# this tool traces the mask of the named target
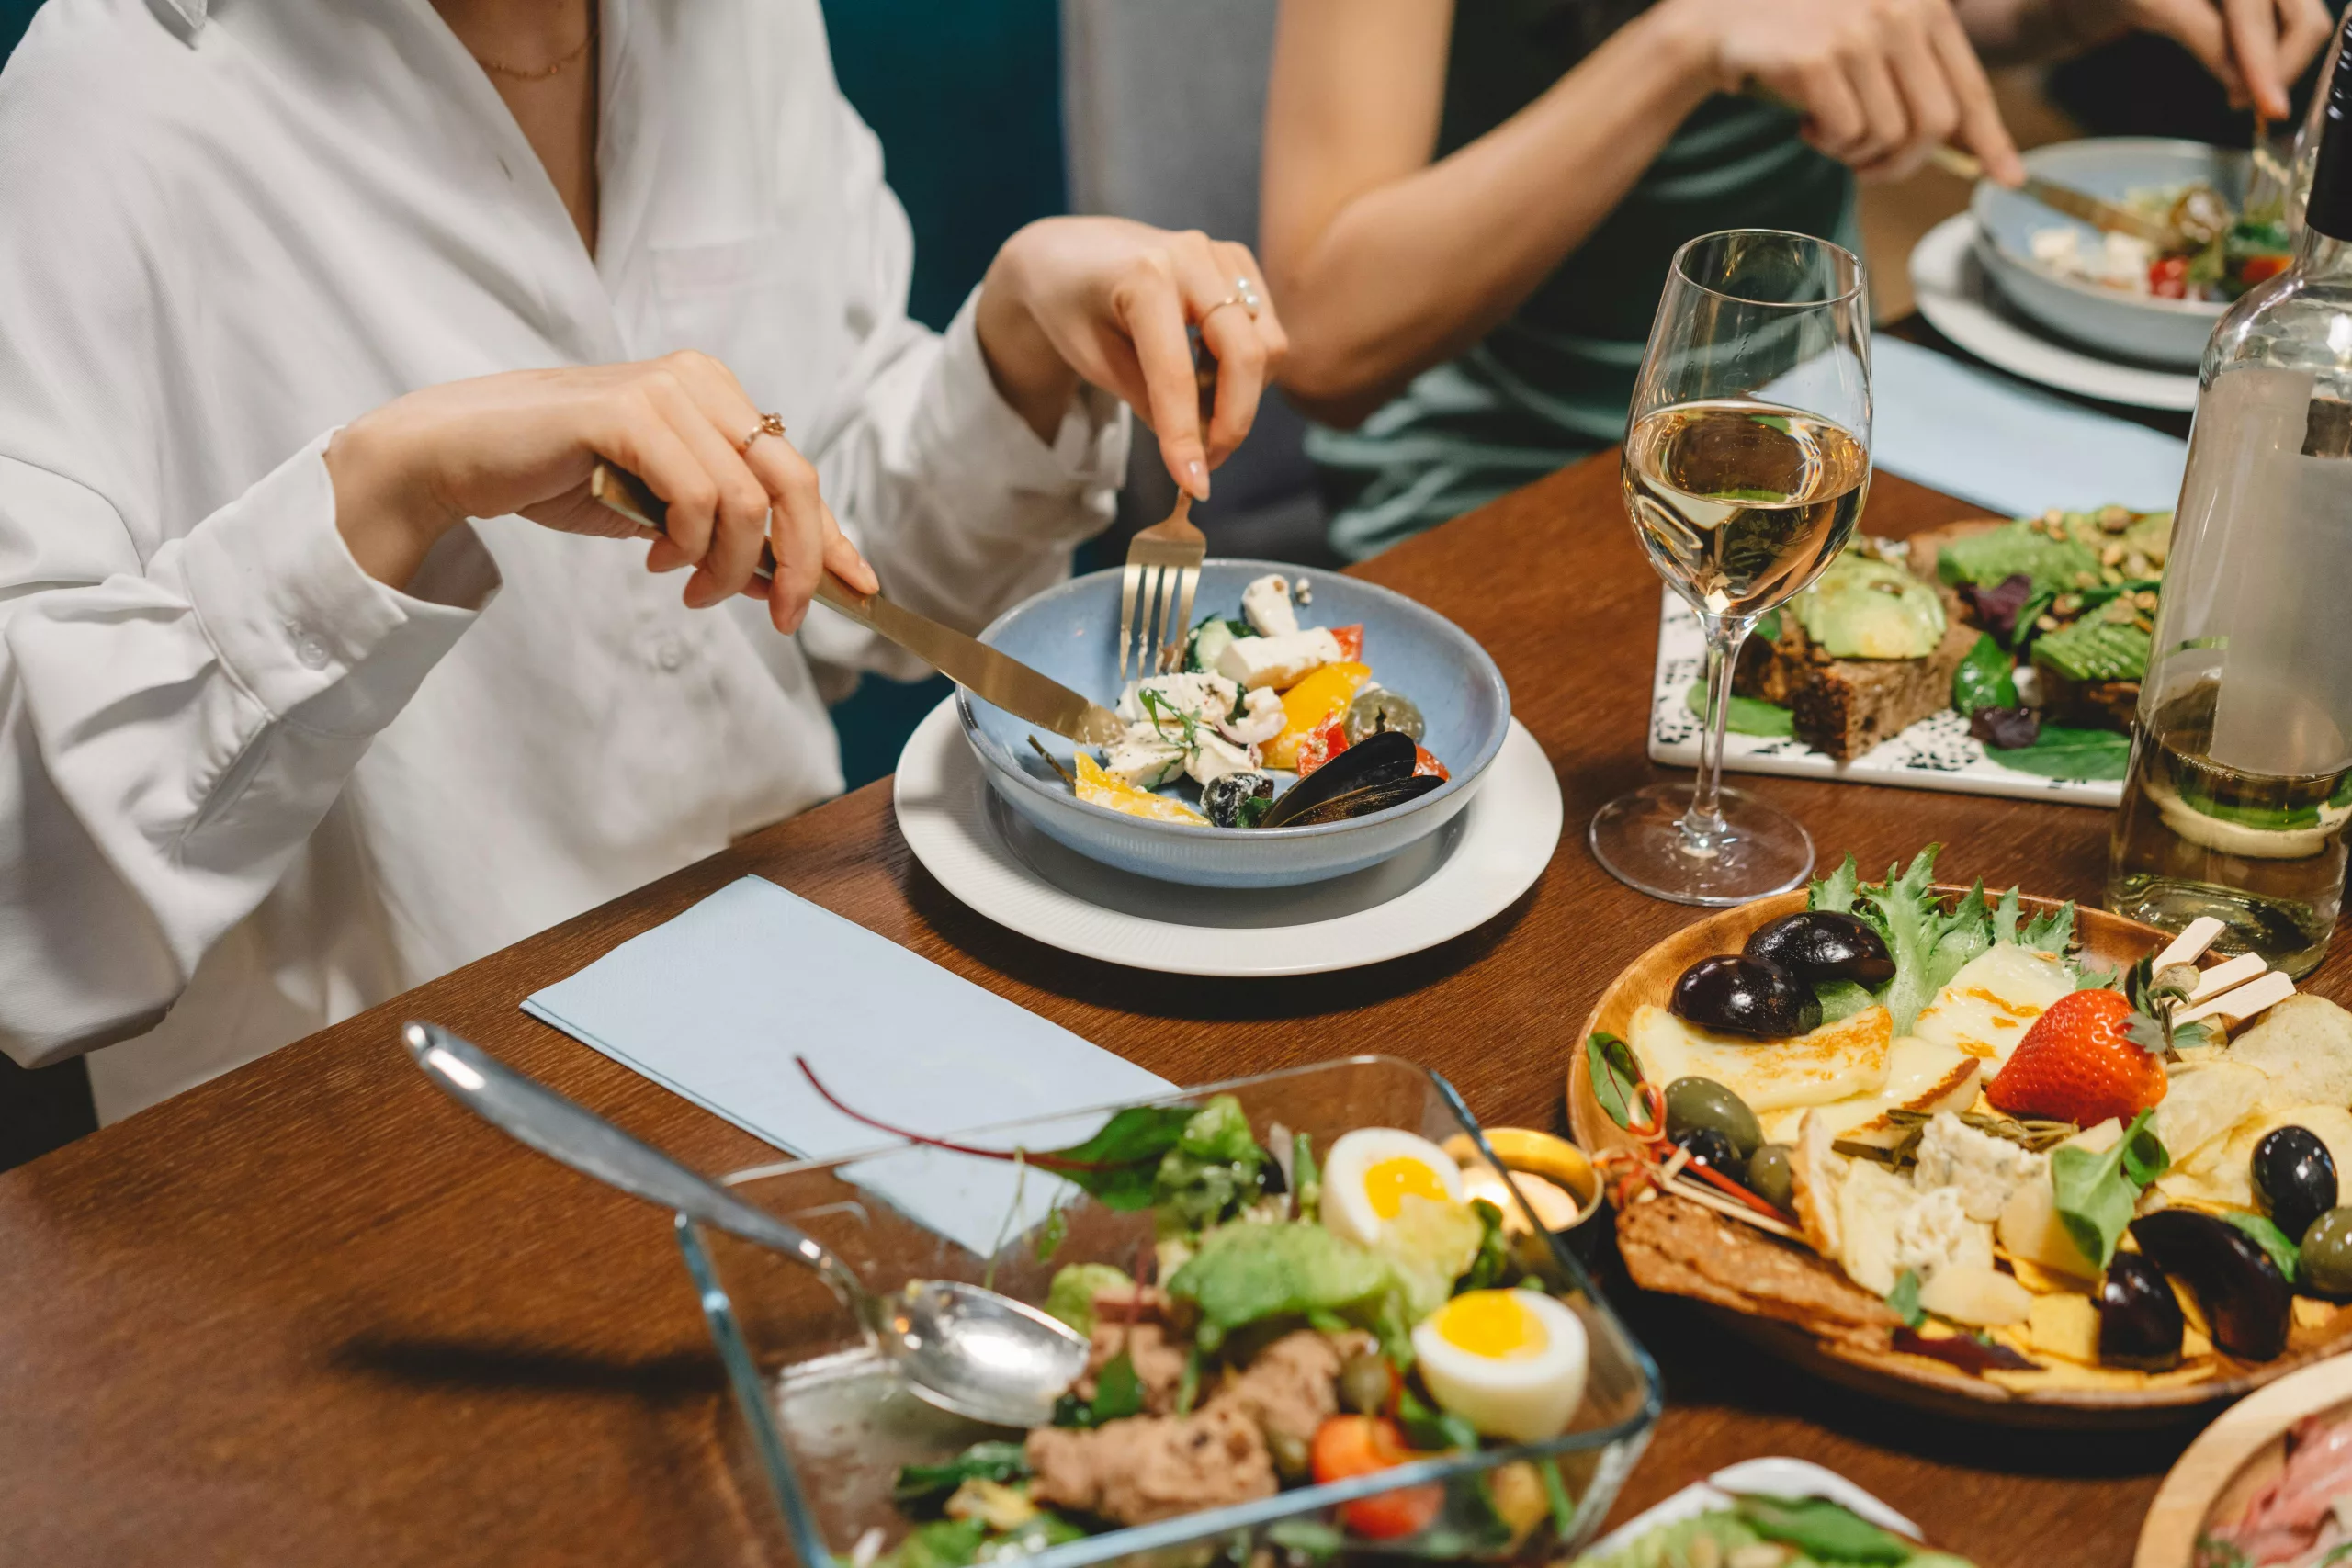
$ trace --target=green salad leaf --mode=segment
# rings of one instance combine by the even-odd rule
[[[1875,1005],[1876,998],[1864,987],[1853,981],[1835,980],[1815,983],[1814,989],[1822,1009],[1823,1024],[1838,1022]]]
[[[1839,866],[1827,876],[1815,881],[1808,887],[1808,909],[1839,913],[1851,913],[1859,886],[1859,874],[1855,856],[1849,852]]]
[[[974,1562],[983,1564],[1006,1562],[1035,1554],[1053,1547],[1085,1538],[1087,1532],[1076,1524],[1049,1511],[1040,1510],[1035,1516],[1017,1527],[987,1539],[976,1551]]]
[[[1910,1561],[1917,1551],[1914,1544],[1885,1530],[1837,1504],[1822,1498],[1792,1500],[1747,1494],[1735,1499],[1737,1515],[1764,1539],[1792,1547],[1820,1562],[1841,1564],[1898,1564]]]
[[[920,1525],[904,1539],[895,1550],[877,1562],[876,1568],[970,1568],[987,1535],[987,1525],[979,1518],[974,1517],[961,1520],[938,1520]]]
[[[1916,1269],[1905,1269],[1885,1298],[1886,1303],[1905,1325],[1916,1329],[1925,1321],[1927,1315],[1919,1302],[1921,1281]]]
[[[2098,1154],[2078,1146],[2062,1145],[2051,1152],[2050,1168],[2057,1214],[2084,1257],[2103,1269],[2109,1264],[2143,1190],[2169,1168],[2171,1156],[2149,1125],[2154,1111],[2143,1110],[2112,1146]]]
[[[1044,1310],[1079,1334],[1091,1335],[1095,1325],[1095,1300],[1104,1292],[1135,1291],[1135,1281],[1123,1270],[1111,1265],[1089,1262],[1067,1265],[1057,1271],[1049,1286]]]
[[[1344,1240],[1316,1224],[1228,1224],[1205,1233],[1193,1255],[1164,1282],[1170,1295],[1197,1303],[1203,1318],[1198,1342],[1214,1351],[1229,1330],[1264,1318],[1325,1313],[1358,1319],[1378,1310],[1380,1300],[1396,1290],[1393,1266],[1381,1256]]]
[[[1237,1098],[1223,1094],[1211,1100],[1183,1123],[1174,1145],[1162,1157],[1154,1177],[1153,1201],[1163,1222],[1172,1221],[1187,1228],[1202,1228],[1229,1218],[1261,1194],[1266,1155],[1256,1141],[1244,1111]]]
[[[1989,632],[1982,634],[1954,671],[1952,681],[1952,707],[1963,716],[1973,715],[1981,707],[2012,707],[2018,705],[2013,658]]]
[[[1609,1032],[1595,1032],[1587,1041],[1588,1065],[1596,1100],[1616,1125],[1622,1129],[1631,1126],[1634,1107],[1639,1101],[1640,1074],[1625,1041]]]
[[[1789,708],[1760,699],[1734,694],[1728,700],[1726,728],[1729,732],[1773,739],[1784,739],[1793,737],[1793,712]],[[1703,723],[1707,720],[1704,682],[1693,682],[1686,693],[1686,707]]]
[[[2290,1286],[2298,1279],[2299,1247],[2269,1217],[2241,1210],[2225,1210],[2222,1216],[2249,1236],[2268,1255]]]
[[[1117,1111],[1089,1140],[1035,1159],[1035,1163],[1081,1188],[1115,1211],[1133,1212],[1152,1206],[1158,1173],[1161,1161],[1176,1145],[1197,1111],[1185,1106],[1140,1106]]]
[[[2044,724],[2030,745],[2011,749],[1985,746],[1985,755],[1999,765],[2038,776],[2075,782],[2121,780],[2127,775],[2131,750],[2129,737],[2118,732]]]
[[[1856,911],[1878,927],[1898,968],[1879,998],[1892,1013],[1896,1038],[1910,1034],[1919,1012],[1934,996],[1938,987],[1929,984],[1929,957],[1937,941],[1943,935],[1943,917],[1931,891],[1934,863],[1941,844],[1930,843],[1898,874],[1892,866],[1884,884],[1861,887]]]
[[[1138,1415],[1144,1407],[1143,1389],[1130,1356],[1123,1351],[1107,1362],[1097,1375],[1095,1394],[1092,1404],[1093,1424],[1098,1425]]]

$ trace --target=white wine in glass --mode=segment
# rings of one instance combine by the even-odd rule
[[[1770,231],[1733,231],[1694,239],[1676,253],[1630,411],[1621,471],[1627,511],[1655,570],[1696,611],[1707,640],[1707,694],[1699,777],[1691,783],[1655,784],[1612,802],[1593,818],[1588,839],[1598,860],[1623,882],[1661,897],[1705,905],[1732,905],[1798,886],[1813,867],[1813,843],[1801,824],[1758,798],[1720,785],[1732,672],[1739,647],[1758,619],[1807,587],[1851,539],[1868,491],[1871,412],[1866,307],[1859,261],[1841,247],[1806,236]]]

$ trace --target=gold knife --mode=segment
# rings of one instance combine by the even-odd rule
[[[2170,224],[2091,194],[2029,175],[2022,189],[2023,194],[2053,209],[2101,230],[2132,235],[2166,252],[2181,249],[2180,239]],[[1939,146],[1931,156],[1931,161],[1947,172],[1972,183],[1983,176],[1981,163],[1972,155],[1949,146]]]
[[[1127,727],[1114,713],[1005,654],[972,637],[875,594],[860,593],[829,569],[820,576],[815,599],[912,653],[983,700],[1082,745],[1109,745],[1124,738]],[[639,477],[614,465],[599,461],[590,477],[591,496],[611,510],[656,533],[666,533],[667,504]],[[757,577],[770,579],[776,563],[772,548],[763,545]]]

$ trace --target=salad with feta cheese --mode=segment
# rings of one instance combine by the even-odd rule
[[[1314,825],[1342,820],[1404,804],[1438,787],[1450,777],[1444,764],[1421,746],[1425,716],[1409,696],[1380,686],[1366,660],[1363,626],[1302,626],[1297,611],[1310,597],[1307,582],[1267,573],[1244,587],[1237,617],[1208,615],[1187,636],[1180,669],[1132,681],[1115,705],[1127,733],[1095,757],[1080,751],[1069,781],[1080,800],[1129,815],[1179,824],[1231,829]]]
[[[2128,192],[2121,204],[2166,223],[2181,239],[2178,248],[2162,250],[2138,236],[2112,232],[2096,233],[2073,222],[2035,230],[2028,238],[2033,261],[2063,276],[2142,298],[2208,302],[2233,300],[2256,284],[2283,271],[2293,254],[2282,201],[2275,192],[2250,202],[2244,212],[2233,212],[2225,199],[2209,185],[2193,185]]]

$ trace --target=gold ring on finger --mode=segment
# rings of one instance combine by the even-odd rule
[[[760,415],[758,425],[735,445],[739,454],[747,454],[752,445],[763,436],[772,436],[781,439],[786,436],[786,426],[779,415],[774,412],[764,412]]]

